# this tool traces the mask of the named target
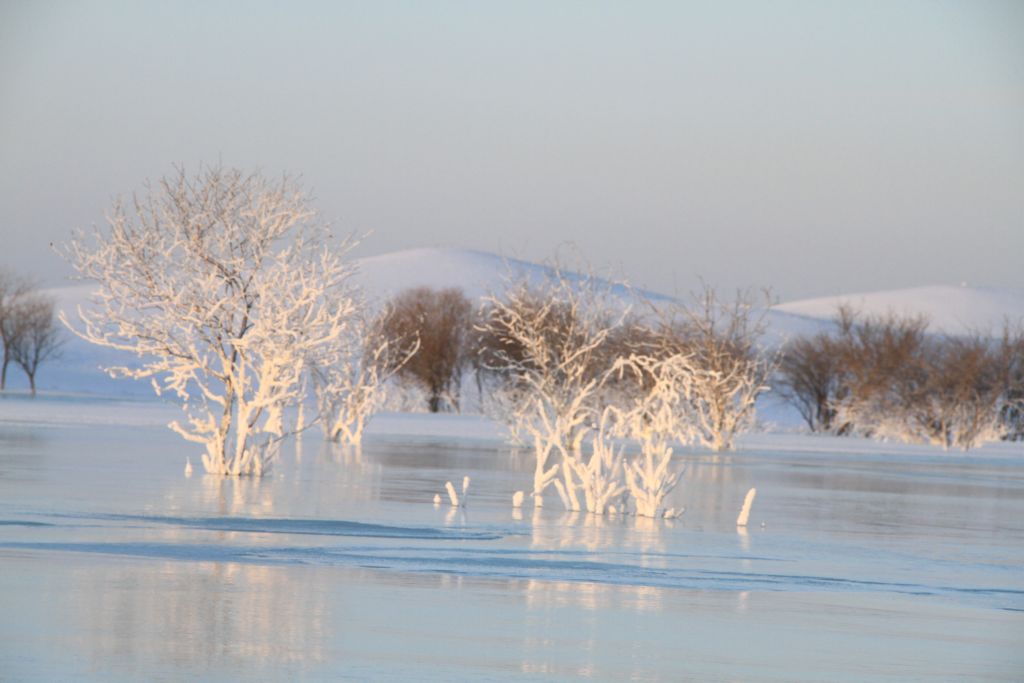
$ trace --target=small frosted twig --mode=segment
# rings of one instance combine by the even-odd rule
[[[746,527],[752,505],[756,496],[756,488],[751,488],[747,493],[740,513],[735,524],[739,527]]]
[[[460,503],[458,495],[451,481],[447,481],[445,485],[452,507],[458,507]]]
[[[576,493],[577,484],[574,482],[571,467],[564,463],[562,467],[564,479],[564,491],[565,495],[562,502],[569,501],[565,503],[566,509],[570,511],[580,511],[579,499]]]
[[[522,507],[524,499],[524,491],[520,490],[514,493],[512,500],[513,507],[518,509]]]
[[[189,457],[187,455],[186,461],[186,465],[184,469],[184,473],[186,477],[191,477],[193,472],[193,468]]]
[[[470,483],[470,477],[468,476],[464,476],[462,486],[462,501],[464,505],[468,496],[468,491]]]
[[[441,501],[441,497],[439,494],[435,494],[433,498],[433,505],[436,507],[440,506]]]

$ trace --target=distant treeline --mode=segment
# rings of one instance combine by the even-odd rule
[[[590,416],[599,415],[603,406],[618,404],[628,384],[608,371],[636,352],[686,356],[697,371],[720,379],[719,422],[730,412],[743,413],[732,430],[720,424],[708,429],[705,444],[719,448],[732,446],[732,437],[753,419],[753,405],[737,405],[739,378],[756,386],[755,397],[770,386],[787,402],[795,407],[813,432],[863,436],[968,449],[988,441],[1024,439],[1024,333],[1007,325],[996,338],[979,333],[963,336],[930,334],[924,316],[865,316],[848,307],[838,308],[833,330],[790,340],[775,352],[763,350],[764,317],[755,316],[749,295],[724,306],[710,289],[668,316],[648,313],[656,308],[644,304],[645,315],[617,315],[614,303],[592,317],[607,331],[587,354],[587,376],[602,379]],[[385,306],[377,333],[389,339],[418,340],[419,348],[394,373],[405,386],[422,393],[429,411],[458,411],[465,372],[473,372],[486,410],[496,415],[497,404],[523,391],[522,364],[536,363],[521,341],[504,329],[497,299],[476,307],[461,290],[421,288],[402,291]],[[549,340],[545,346],[554,355],[570,335],[586,335],[577,314],[562,304],[524,297],[518,304],[518,316],[544,317],[535,322]]]
[[[848,307],[839,308],[832,331],[793,340],[785,348],[776,383],[780,393],[798,409],[811,431],[838,434],[857,434],[901,441],[970,449],[993,439],[1020,440],[1024,435],[1024,334],[1007,323],[998,338],[979,333],[961,336],[929,334],[926,317],[897,315],[865,316]]]

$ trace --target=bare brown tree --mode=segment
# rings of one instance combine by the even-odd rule
[[[894,314],[882,316],[861,316],[849,309],[841,309],[837,318],[839,333],[838,358],[842,373],[835,403],[838,418],[837,429],[840,433],[858,432],[870,435],[903,438],[910,411],[927,400],[929,390],[927,319],[921,316],[901,316]]]
[[[32,290],[31,282],[14,273],[4,270],[0,270],[0,345],[2,345],[2,364],[0,364],[0,392],[6,388],[7,370],[12,359],[12,352],[17,340],[17,335],[21,326],[18,321],[20,308],[22,301]]]
[[[827,432],[832,430],[836,415],[835,403],[840,384],[840,344],[834,336],[826,333],[820,333],[812,337],[798,338],[787,344],[780,360],[778,377],[774,385],[778,394],[796,408],[812,432]]]
[[[402,341],[409,346],[418,343],[419,347],[398,370],[398,377],[406,379],[423,389],[427,397],[427,406],[430,412],[436,413],[447,407],[456,411],[460,410],[460,391],[463,373],[470,361],[470,342],[473,325],[473,307],[460,288],[438,290],[427,287],[420,287],[401,292],[391,302],[381,326],[383,338]],[[402,358],[408,355],[404,347],[396,349],[395,357]]]
[[[940,444],[943,448],[956,447],[966,450],[989,440],[1001,438],[1000,411],[1004,393],[1008,359],[996,341],[979,335],[935,340],[927,351],[926,358],[928,372],[927,395],[909,414],[931,442]]]
[[[1004,428],[1004,438],[1011,441],[1024,440],[1024,329],[1020,325],[1012,326],[1008,321],[1004,326],[1001,342],[1001,350],[1004,355],[1006,372],[1005,381],[1005,401],[1000,411],[1000,418]]]
[[[63,338],[55,316],[55,301],[50,297],[38,294],[24,296],[15,310],[14,343],[11,349],[11,357],[22,369],[28,378],[32,395],[36,395],[36,376],[41,364],[58,356],[63,342]]]

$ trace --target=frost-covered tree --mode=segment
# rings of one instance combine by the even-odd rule
[[[131,353],[138,357],[138,365],[108,368],[113,376],[150,379],[157,392],[171,391],[181,400],[188,419],[170,425],[181,437],[206,447],[202,459],[207,472],[225,475],[262,475],[275,451],[273,445],[285,435],[282,410],[300,400],[299,381],[308,364],[335,353],[356,309],[346,285],[351,270],[344,257],[351,242],[335,245],[296,183],[287,176],[274,183],[257,175],[214,167],[189,177],[183,169],[147,188],[147,195],[116,203],[108,218],[109,228],[76,233],[65,254],[82,278],[97,283],[91,306],[78,310],[78,326],[67,323],[78,335],[93,343]]]
[[[597,433],[592,441],[592,452],[588,461],[581,455],[563,459],[562,465],[565,482],[554,479],[554,484],[566,508],[570,510],[579,510],[579,502],[575,492],[577,488],[583,493],[586,510],[591,513],[601,515],[608,512],[613,503],[621,499],[626,490],[622,448],[616,449],[611,440],[612,425],[611,408],[605,408]]]
[[[63,343],[63,339],[55,317],[55,302],[53,298],[40,294],[28,294],[19,301],[13,312],[13,330],[10,357],[25,373],[29,381],[31,395],[36,395],[36,378],[40,365],[49,360],[58,356]]]
[[[672,466],[673,443],[688,445],[701,437],[700,425],[694,420],[693,405],[697,372],[690,355],[681,351],[666,356],[660,355],[658,347],[653,348],[654,353],[639,351],[617,360],[614,369],[619,377],[631,378],[638,388],[631,394],[633,398],[621,408],[612,408],[616,415],[616,427],[619,434],[636,440],[640,446],[640,455],[625,464],[626,483],[638,516],[657,517],[665,498],[677,484],[680,474]]]
[[[388,382],[416,353],[419,347],[418,339],[409,340],[388,338],[383,331],[383,321],[389,314],[385,313],[369,320],[359,317],[346,337],[347,343],[332,357],[324,357],[312,365],[311,371],[321,427],[327,440],[352,445],[360,445],[365,428],[373,414],[379,409],[385,398],[385,389]]]
[[[765,307],[758,309],[749,293],[740,292],[732,303],[720,299],[712,288],[706,287],[695,299],[692,306],[668,310],[655,337],[661,346],[661,357],[669,357],[680,353],[689,356],[692,367],[690,406],[699,441],[713,451],[732,450],[737,435],[750,428],[754,420],[757,397],[769,389],[769,382],[777,364],[776,354],[759,344],[765,330],[764,315]]]
[[[609,302],[609,284],[592,277],[571,277],[556,268],[547,280],[536,285],[524,281],[512,284],[501,297],[493,296],[487,300],[488,307],[478,328],[489,342],[480,352],[485,355],[484,366],[511,388],[506,394],[507,421],[513,429],[521,430],[532,444],[536,456],[533,493],[537,505],[542,503],[541,493],[557,478],[562,459],[578,457],[583,442],[599,412],[598,400],[601,383],[608,370],[602,347],[624,313]]]
[[[679,472],[671,470],[671,448],[667,448],[660,453],[647,452],[640,458],[629,461],[625,468],[627,486],[635,506],[635,513],[642,517],[657,517],[661,511],[664,499],[676,485],[680,476]]]

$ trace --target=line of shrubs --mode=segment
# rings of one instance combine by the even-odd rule
[[[790,340],[775,354],[757,349],[763,338],[764,319],[753,314],[749,297],[739,297],[734,305],[722,306],[709,290],[704,295],[711,298],[688,309],[692,315],[654,322],[631,314],[614,321],[616,310],[608,305],[601,323],[609,329],[606,338],[590,355],[594,377],[634,350],[662,345],[666,353],[690,352],[701,365],[721,374],[753,359],[774,370],[771,388],[797,410],[812,432],[862,436],[968,450],[991,440],[1024,440],[1024,332],[1007,324],[998,337],[980,333],[957,336],[931,333],[926,317],[903,315],[862,315],[849,306],[839,307],[831,330]],[[488,317],[492,308],[475,306],[460,289],[436,290],[424,287],[401,292],[389,303],[381,320],[381,334],[390,339],[418,340],[419,350],[397,372],[400,381],[419,389],[432,412],[459,409],[463,374],[473,369],[481,396],[509,386],[509,378],[494,361],[495,353],[514,359],[522,354]],[[557,349],[559,335],[573,335],[573,312],[558,304],[546,310],[550,348]],[[607,394],[623,388],[606,379],[605,402],[615,401]]]
[[[920,316],[865,316],[848,307],[839,308],[832,331],[793,340],[785,347],[775,384],[776,390],[799,411],[811,431],[843,435],[854,434],[968,450],[988,441],[1024,439],[1024,333],[1006,324],[998,337],[977,333],[964,336],[930,334],[928,320]]]

